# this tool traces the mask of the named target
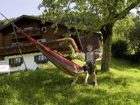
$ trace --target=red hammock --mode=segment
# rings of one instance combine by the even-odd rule
[[[61,70],[62,70],[66,73],[70,75],[74,76],[78,75],[78,73],[84,72],[84,68],[77,64],[73,62],[72,62],[69,60],[60,55],[52,50],[48,47],[44,45],[38,41],[37,41],[22,30],[23,29],[18,28],[17,30],[23,35],[35,46],[47,57],[50,62],[51,62]]]

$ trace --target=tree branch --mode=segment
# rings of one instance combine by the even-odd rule
[[[101,30],[105,28],[103,27],[106,26],[108,24],[113,24],[118,20],[125,18],[128,13],[129,13],[131,9],[136,8],[134,7],[138,6],[139,3],[140,5],[140,0],[138,0],[134,2],[129,6],[119,13],[115,13],[117,14],[113,16],[115,17],[111,19],[108,20],[110,21],[105,22],[103,26],[102,24]]]
[[[121,19],[125,18],[125,17],[129,12],[130,10],[134,8],[139,4],[140,4],[140,0],[138,0],[136,1],[129,6],[121,12],[118,14],[116,14],[116,16],[114,18],[115,21]]]

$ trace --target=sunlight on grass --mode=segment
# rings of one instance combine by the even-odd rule
[[[70,84],[73,80],[74,78],[69,76],[58,69],[53,65],[52,64],[46,65],[41,65],[41,68],[35,71],[19,72],[11,74],[10,76],[6,75],[1,75],[0,78],[0,105],[139,105],[140,103],[139,96],[140,98],[140,66],[137,66],[126,61],[113,59],[109,73],[101,73],[100,70],[100,62],[97,63],[98,79],[98,87],[94,87],[91,80],[90,79],[89,84],[90,85],[86,86],[83,85],[84,75],[81,75],[79,80],[75,86],[71,87]],[[80,61],[76,60],[74,61],[77,63],[83,65],[84,63]]]

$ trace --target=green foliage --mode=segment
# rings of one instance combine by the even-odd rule
[[[139,63],[140,63],[140,50],[136,52],[133,56],[134,59],[133,60],[134,62]]]
[[[134,19],[134,16],[131,14],[129,15],[125,18],[121,20],[118,20],[114,25],[113,29],[113,33],[114,37],[113,35],[113,41],[116,41],[122,39],[128,41],[129,41],[129,40],[128,36],[129,38],[129,34],[134,27],[135,25],[135,23],[133,19]]]
[[[4,24],[4,22],[0,20],[0,26],[1,28]]]
[[[41,4],[40,3],[39,8],[44,8],[43,17],[46,20],[53,20],[53,21],[58,23],[58,22],[62,21],[69,27],[74,27],[92,31],[98,31],[105,25],[110,23],[114,23],[117,20],[124,18],[129,12],[129,11],[140,3],[140,1],[132,0],[134,1],[125,1],[125,2],[121,0],[114,1],[110,0],[71,0],[43,0]],[[129,4],[133,4],[133,6],[132,6]],[[130,7],[127,9],[125,8]]]
[[[123,58],[127,53],[128,49],[128,45],[126,41],[122,40],[118,40],[118,41],[112,43],[112,48],[111,49],[113,58],[114,57],[119,58]]]
[[[140,52],[136,52],[135,54],[130,54],[126,56],[126,59],[132,62],[137,63],[139,64],[140,62]]]
[[[135,28],[134,26],[133,31],[132,29],[130,33],[129,34],[129,38],[130,44],[131,50],[132,48],[135,52],[135,53],[140,51],[140,33],[139,35],[140,31],[140,18],[136,18],[134,19],[135,23]]]
[[[135,17],[130,15],[128,16],[124,19],[116,22],[116,24],[114,26],[114,34],[117,35],[113,37],[113,41],[116,41],[121,39],[125,40],[128,44],[128,46],[129,54],[125,56],[124,55],[125,59],[129,60],[133,62],[139,62],[139,58],[140,58],[139,54],[140,50],[140,35],[139,37],[140,29],[140,19],[139,17]]]
[[[9,23],[9,21],[5,19],[6,20],[0,20],[0,27]],[[11,18],[8,20],[12,21],[16,18]]]
[[[119,60],[113,59],[112,62],[111,68],[111,72],[109,73],[100,73],[99,70],[99,65],[97,65],[98,69],[98,87],[96,87],[96,88],[91,85],[91,81],[89,81],[89,85],[84,87],[83,82],[84,78],[83,77],[84,75],[79,76],[81,77],[77,84],[71,88],[70,84],[73,80],[74,78],[68,76],[58,69],[55,66],[51,65],[46,66],[39,70],[35,71],[19,72],[11,74],[10,76],[6,75],[1,75],[0,78],[0,105],[94,105],[139,105],[140,103],[139,96],[140,98],[140,85],[139,81],[140,81],[139,77],[140,73],[140,67],[130,63],[123,60]]]

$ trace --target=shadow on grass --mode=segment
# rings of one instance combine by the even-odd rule
[[[16,73],[9,76],[1,76],[0,79],[0,105],[138,105],[140,101],[138,100],[140,96],[140,94],[138,93],[133,93],[133,89],[132,91],[128,91],[126,90],[127,86],[133,82],[131,78],[123,77],[115,77],[112,73],[108,73],[102,74],[99,71],[98,80],[99,87],[95,88],[91,85],[90,85],[86,87],[82,85],[81,86],[82,80],[81,78],[80,81],[77,82],[81,84],[77,84],[73,87],[70,87],[70,83],[72,82],[73,78],[71,78],[66,75],[61,71],[54,67],[45,70],[30,71],[24,72]],[[118,90],[120,91],[118,92],[115,90],[117,86],[120,86],[122,90]],[[104,84],[108,86],[104,88]]]
[[[71,83],[72,79],[72,78],[67,77],[60,72],[56,70],[55,71],[53,67],[52,69],[46,70],[30,71],[26,72],[22,72],[13,74],[10,76],[5,76],[0,78],[0,86],[1,84],[0,91],[0,105],[9,105],[7,104],[11,101],[13,101],[13,105],[20,103],[20,105],[43,105],[46,103],[51,103],[53,104],[61,99],[65,97],[71,97],[77,92],[71,88],[69,83]]]
[[[94,94],[92,96],[86,95],[88,96],[83,96],[79,97],[77,101],[74,101],[76,102],[70,105],[139,105],[140,102],[139,99],[140,94],[136,94],[129,92],[125,93],[127,92],[120,92],[111,94],[105,91],[97,90],[96,90]],[[57,105],[62,105],[63,102],[59,104]]]
[[[135,68],[140,69],[140,66],[139,65],[129,61],[125,60],[112,58],[111,67],[112,68],[116,69],[117,70],[130,70],[128,69],[132,70],[130,69]]]
[[[98,82],[100,85],[105,84],[109,86],[116,86],[114,87],[121,86],[123,88],[127,87],[128,85],[133,83],[133,79],[132,79],[128,77],[122,77],[120,76],[116,77],[112,75],[114,74],[109,73],[111,74],[107,73],[104,73],[106,74],[102,74],[98,76]]]

